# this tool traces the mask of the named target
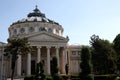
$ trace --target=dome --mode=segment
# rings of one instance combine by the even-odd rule
[[[37,5],[34,10],[32,11],[34,12],[29,13],[27,16],[27,18],[22,18],[24,19],[19,20],[16,22],[15,22],[11,25],[10,25],[9,29],[9,33],[10,37],[16,37],[18,35],[23,35],[21,36],[30,35],[35,33],[39,33],[44,31],[48,32],[52,34],[55,34],[59,36],[63,36],[63,32],[64,30],[61,25],[58,25],[60,24],[56,22],[47,18],[46,18],[45,14],[40,11],[37,7]]]
[[[13,23],[12,25],[19,23],[28,22],[46,22],[55,24],[59,25],[60,24],[56,22],[47,18],[46,17],[44,13],[40,13],[42,12],[37,8],[37,5],[36,7],[33,11],[33,12],[28,14],[27,17],[28,18],[24,18],[20,20],[18,20],[18,21]]]

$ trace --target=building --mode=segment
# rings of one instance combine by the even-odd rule
[[[54,21],[47,18],[46,18],[45,14],[42,13],[37,7],[33,10],[33,12],[28,14],[26,18],[19,20],[11,25],[10,26],[8,30],[9,30],[9,38],[22,37],[27,37],[29,41],[30,45],[30,46],[34,47],[34,51],[25,55],[18,55],[18,59],[16,65],[16,70],[15,75],[18,76],[26,75],[30,75],[35,73],[36,63],[43,61],[44,63],[45,69],[44,69],[46,74],[51,74],[51,60],[53,56],[56,56],[58,60],[58,66],[61,74],[65,74],[65,65],[68,64],[69,64],[69,74],[78,74],[80,69],[79,70],[80,52],[81,46],[77,45],[70,45],[68,44],[69,38],[67,37],[63,37],[64,28],[58,23]],[[10,69],[8,69],[8,74],[6,75],[10,76]],[[10,64],[9,62],[8,64]]]

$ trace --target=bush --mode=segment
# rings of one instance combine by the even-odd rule
[[[52,80],[52,77],[50,75],[46,75],[46,80]]]
[[[68,80],[68,78],[74,80],[80,80],[79,75],[62,75],[62,80]]]
[[[92,70],[93,68],[91,62],[91,53],[88,47],[83,47],[81,51],[81,58],[80,69],[81,67],[80,78],[82,80],[94,80],[94,78],[92,74]]]
[[[93,74],[89,74],[87,79],[90,80],[94,80],[94,75]]]
[[[54,74],[53,76],[53,80],[63,80],[63,78],[58,74]]]
[[[117,76],[115,75],[97,75],[93,78],[96,80],[115,80]],[[118,80],[119,80],[119,79],[118,78]]]
[[[120,80],[120,77],[117,77],[113,80]]]
[[[30,75],[28,76],[27,76],[23,79],[26,80],[35,80],[35,76],[34,75]]]

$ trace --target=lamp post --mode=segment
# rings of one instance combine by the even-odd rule
[[[1,64],[2,62],[1,67],[1,78],[0,76],[1,79],[0,80],[3,80],[3,71],[4,59],[4,44],[6,43],[0,42],[1,45],[2,43],[2,49],[1,60]]]

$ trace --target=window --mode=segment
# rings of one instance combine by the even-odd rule
[[[59,33],[59,30],[56,30],[56,33]]]
[[[78,55],[80,55],[80,51],[78,51]]]
[[[25,29],[24,28],[20,28],[20,33],[24,33],[25,31]]]
[[[17,30],[15,28],[13,32],[15,34],[17,34]]]
[[[34,30],[33,26],[32,28],[31,26],[29,29],[29,32],[33,32]]]
[[[54,31],[50,28],[49,27],[48,32],[52,33]]]
[[[72,55],[76,55],[76,51],[72,51]]]
[[[45,27],[41,27],[40,26],[39,31],[46,31]]]

